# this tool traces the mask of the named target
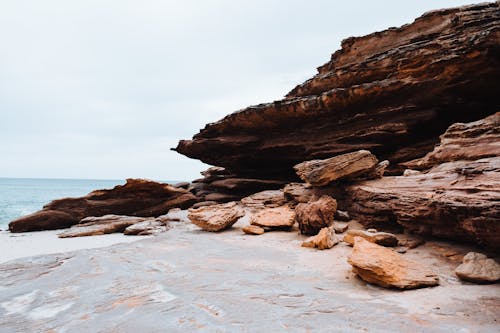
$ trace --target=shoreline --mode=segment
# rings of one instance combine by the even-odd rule
[[[117,233],[95,236],[68,238],[58,238],[56,235],[66,229],[59,229],[53,230],[19,233],[14,233],[4,230],[0,230],[0,263],[5,263],[12,260],[28,257],[69,252],[77,250],[100,248],[106,247],[117,244],[135,242],[152,236],[128,236],[121,233]]]

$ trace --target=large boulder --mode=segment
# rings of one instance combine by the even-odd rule
[[[500,265],[493,259],[487,258],[487,256],[483,254],[474,252],[470,252],[464,256],[462,264],[456,268],[455,272],[458,277],[463,280],[471,282],[480,283],[494,283],[500,280]]]
[[[316,235],[323,227],[328,227],[333,224],[335,213],[337,209],[337,203],[335,199],[325,195],[317,200],[306,203],[300,203],[295,207],[296,219],[299,225],[300,233],[307,235]]]
[[[206,206],[194,209],[193,208],[189,209],[188,217],[191,222],[206,231],[216,232],[224,230],[230,227],[246,214],[244,210],[237,202],[229,202],[229,203]]]
[[[377,158],[367,150],[361,150],[355,152],[339,155],[328,159],[320,160],[314,160],[303,162],[294,166],[294,169],[302,180],[315,186],[324,186],[329,184],[334,181],[350,177],[354,177],[373,172],[378,163]]]
[[[434,286],[439,284],[439,279],[436,274],[420,264],[406,259],[401,255],[392,250],[368,241],[361,237],[355,237],[355,243],[351,254],[347,260],[353,267],[353,272],[366,282],[388,288],[407,289],[411,289]]]
[[[83,197],[77,198],[68,198],[56,200],[48,204],[40,211],[13,221],[9,225],[9,231],[14,232],[22,232],[66,228],[77,223],[87,217],[97,217],[110,214],[145,217],[155,217],[165,214],[172,208],[178,207],[183,209],[191,206],[196,200],[193,194],[182,188],[176,188],[170,185],[142,179],[127,179],[126,184],[117,186],[112,189],[94,191]]]

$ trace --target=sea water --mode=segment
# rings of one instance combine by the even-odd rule
[[[99,180],[77,179],[38,179],[16,178],[0,178],[0,230],[6,230],[9,222],[19,217],[38,211],[46,204],[55,199],[70,197],[77,197],[85,195],[93,190],[111,188],[117,185],[124,184],[126,180]]]

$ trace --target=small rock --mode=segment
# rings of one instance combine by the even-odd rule
[[[188,216],[192,223],[207,231],[215,232],[230,228],[240,218],[245,215],[244,209],[235,202],[230,202],[228,203],[201,207],[196,209],[190,208]]]
[[[455,272],[458,277],[463,280],[471,282],[482,283],[494,283],[500,280],[500,265],[493,259],[487,258],[487,256],[483,254],[474,252],[469,252],[463,259],[463,263],[456,268]]]
[[[377,233],[378,232],[377,229],[372,228],[365,230],[370,233]]]
[[[395,251],[373,243],[361,237],[355,237],[354,242],[355,242],[352,253],[347,260],[353,267],[353,272],[366,282],[388,288],[411,289],[434,286],[439,284],[439,278],[431,271],[420,264],[406,259]]]
[[[253,235],[261,235],[265,233],[265,230],[261,227],[254,225],[248,225],[243,228],[242,227],[242,231],[246,234]]]
[[[198,208],[208,206],[215,205],[219,203],[215,201],[203,201],[201,202],[195,203],[191,208],[195,209]]]
[[[330,196],[324,195],[320,199],[306,203],[301,203],[297,205],[295,209],[296,215],[296,221],[298,222],[301,233],[307,235],[313,235],[318,233],[322,228],[331,226],[334,222],[334,218],[337,207],[337,203],[335,199],[331,198]]]
[[[335,219],[338,221],[349,221],[351,219],[349,213],[347,211],[337,210],[335,213]]]
[[[267,208],[263,209],[256,213],[251,216],[250,220],[250,224],[262,227],[266,227],[274,229],[289,229],[294,225],[295,221],[295,211],[287,206],[282,206],[275,208]]]
[[[347,223],[338,222],[334,222],[334,225],[333,225],[335,232],[339,234],[343,233],[348,230],[349,226],[349,224]]]
[[[351,245],[354,245],[354,237],[361,237],[371,242],[379,245],[386,246],[394,247],[398,245],[398,241],[397,237],[393,234],[384,232],[370,232],[369,230],[376,230],[374,229],[370,229],[365,231],[361,230],[348,230],[346,235],[344,236],[343,241]]]
[[[181,182],[177,183],[173,185],[172,186],[176,188],[180,188],[187,189],[189,188],[191,184],[188,182]]]
[[[338,238],[335,234],[335,231],[333,227],[326,227],[322,228],[318,234],[314,236],[312,236],[305,240],[302,244],[303,247],[309,247],[313,248],[315,247],[321,250],[328,249],[332,248],[334,245],[338,244],[340,240]]]
[[[403,172],[403,176],[409,176],[420,175],[421,173],[421,172],[417,170],[407,169]]]
[[[161,221],[154,219],[156,220],[149,220],[137,223],[130,226],[125,229],[123,233],[126,235],[155,235],[164,232],[168,230],[168,226]]]

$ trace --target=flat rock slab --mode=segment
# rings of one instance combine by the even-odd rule
[[[155,218],[146,218],[130,216],[114,215],[111,214],[98,217],[88,217],[81,220],[79,224],[73,226],[67,230],[57,235],[60,238],[79,237],[100,235],[118,232],[122,232],[127,228],[137,223],[143,222],[148,220],[152,221]]]
[[[353,267],[353,272],[366,281],[387,288],[412,289],[439,285],[438,276],[433,272],[419,263],[407,260],[399,254],[389,249],[373,243],[361,237],[354,237],[354,247],[351,255],[349,256],[348,261]]]
[[[188,217],[192,223],[207,231],[215,232],[224,230],[232,226],[237,220],[245,215],[245,212],[243,208],[235,202],[228,202],[230,203],[199,207],[201,208],[189,209]]]
[[[343,241],[351,245],[354,245],[354,241],[355,237],[361,237],[371,242],[379,245],[386,246],[394,247],[398,245],[398,238],[394,234],[385,232],[380,232],[369,230],[365,230],[367,231],[354,229],[348,231],[346,235],[344,236]]]
[[[277,232],[251,237],[241,233],[242,222],[238,222],[235,227],[223,233],[202,232],[189,223],[181,224],[161,235],[141,241],[104,248],[16,260],[0,265],[0,332],[16,333],[35,332],[119,332],[123,333],[152,332],[307,332],[423,332],[444,333],[465,331],[476,332],[497,332],[498,308],[500,304],[500,287],[496,285],[463,285],[452,272],[456,266],[435,256],[436,251],[427,244],[419,248],[415,256],[433,266],[443,278],[440,287],[398,292],[371,286],[354,277],[346,258],[353,248],[340,244],[328,251],[306,251],[300,247],[301,237],[295,233]],[[404,256],[413,256],[411,251]]]
[[[289,229],[294,225],[295,221],[295,211],[287,206],[282,206],[275,208],[266,208],[259,211],[251,216],[250,220],[250,224],[264,228],[285,229]]]

